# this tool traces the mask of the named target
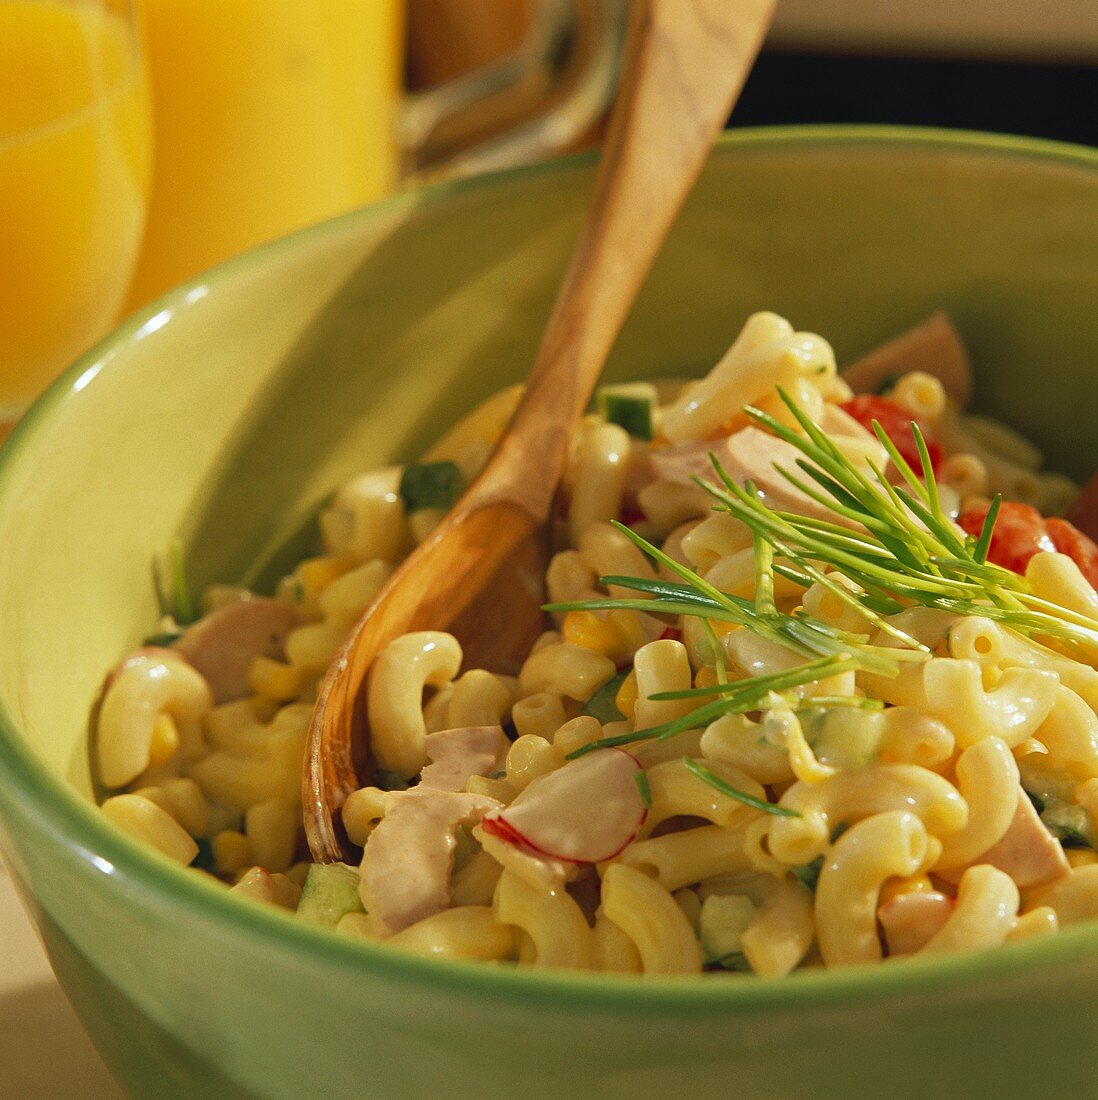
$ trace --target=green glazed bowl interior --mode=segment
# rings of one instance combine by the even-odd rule
[[[105,672],[158,618],[149,564],[178,536],[193,588],[215,581],[267,585],[310,544],[315,510],[339,482],[365,467],[412,458],[451,421],[529,366],[590,190],[593,162],[582,158],[405,195],[284,240],[214,270],[124,325],[48,391],[3,450],[0,479],[0,843],[69,994],[112,1069],[134,1096],[625,1096],[630,1095],[903,1096],[926,1092],[1017,1095],[1036,1086],[1092,1093],[1098,1000],[1098,926],[987,953],[767,981],[639,981],[425,962],[301,927],[285,914],[250,904],[130,843],[96,814],[86,748],[88,712]],[[1054,467],[1089,476],[1098,455],[1094,355],[1098,334],[1098,153],[1052,143],[945,132],[813,128],[747,131],[722,141],[667,244],[617,345],[607,374],[616,378],[704,372],[726,348],[749,312],[771,308],[832,341],[841,362],[941,307],[951,312],[974,354],[980,407],[1039,440]]]

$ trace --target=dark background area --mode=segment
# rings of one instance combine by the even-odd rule
[[[888,123],[939,126],[995,131],[1058,139],[1098,146],[1098,66],[989,61],[821,55],[768,51],[761,54],[730,121],[735,125],[754,125],[829,122]]]

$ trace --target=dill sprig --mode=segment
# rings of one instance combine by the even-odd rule
[[[1026,635],[1043,635],[1089,649],[1098,648],[1098,628],[1083,616],[1034,595],[1023,577],[986,560],[1002,500],[996,496],[977,538],[963,535],[944,512],[928,448],[916,422],[910,425],[922,469],[916,474],[877,421],[872,427],[904,484],[892,485],[879,467],[871,463],[872,479],[858,468],[780,386],[777,391],[804,433],[798,432],[763,411],[749,406],[744,411],[754,420],[801,452],[797,473],[775,464],[775,469],[793,485],[840,518],[859,525],[858,529],[770,508],[752,485],[738,486],[712,455],[720,486],[701,478],[695,480],[727,511],[748,526],[757,540],[766,541],[783,560],[773,571],[800,584],[821,583],[878,628],[895,636],[897,631],[883,618],[914,604],[966,615],[985,615]],[[843,574],[862,590],[854,593],[826,577],[828,567]]]
[[[856,656],[862,669],[887,676],[896,676],[900,662],[918,654],[928,658],[930,652],[913,639],[908,639],[914,653],[895,648],[869,645],[867,635],[852,635],[804,613],[790,615],[778,610],[765,598],[760,603],[723,592],[624,525],[614,522],[616,526],[644,552],[683,582],[613,575],[601,576],[598,583],[644,593],[646,598],[618,598],[547,604],[544,609],[554,612],[621,609],[644,611],[654,614],[684,615],[730,623],[747,629],[810,660],[815,658]]]
[[[892,485],[881,468],[870,462],[871,478],[856,466],[780,386],[776,390],[802,430],[798,432],[757,408],[745,406],[747,415],[802,453],[797,473],[775,464],[775,469],[794,486],[829,511],[839,522],[772,509],[752,482],[740,486],[729,476],[714,453],[709,456],[721,484],[694,479],[718,504],[752,531],[755,562],[755,594],[752,600],[723,592],[621,523],[615,525],[674,580],[607,575],[598,583],[636,592],[638,596],[545,605],[548,611],[625,609],[699,618],[714,652],[718,683],[711,686],[654,695],[652,699],[697,699],[700,704],[680,719],[598,740],[569,754],[570,759],[597,749],[670,738],[728,715],[764,710],[768,698],[850,670],[894,677],[903,662],[928,660],[932,651],[887,619],[912,606],[924,606],[958,614],[985,616],[1028,636],[1051,637],[1077,647],[1098,651],[1098,629],[1085,616],[1033,595],[1025,579],[986,560],[1002,498],[995,497],[978,537],[965,536],[944,512],[928,448],[916,422],[910,423],[921,469],[917,474],[876,420],[872,428],[903,482]],[[781,672],[729,681],[712,621],[732,623],[803,657],[805,664]],[[805,588],[818,584],[864,619],[868,633],[846,632],[799,609],[788,615],[776,607],[774,577],[778,575]],[[875,701],[828,696],[800,700],[800,706],[873,705]],[[889,646],[871,644],[869,629],[889,637]],[[853,585],[838,583],[828,571],[839,573]]]
[[[683,763],[686,769],[697,778],[721,793],[751,807],[775,816],[792,817],[802,817],[801,812],[759,799],[732,786],[718,776],[708,768],[691,758],[684,758]]]
[[[574,759],[598,749],[611,748],[650,740],[665,741],[688,730],[703,727],[725,715],[749,713],[763,708],[772,692],[788,691],[857,668],[857,661],[848,657],[824,657],[787,670],[705,688],[656,694],[653,699],[693,699],[706,700],[683,716],[658,725],[595,740],[569,753],[567,759]]]

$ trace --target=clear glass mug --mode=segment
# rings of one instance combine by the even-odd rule
[[[462,174],[533,159],[564,148],[600,117],[613,92],[628,0],[406,0],[356,0],[137,0],[145,26],[153,92],[156,164],[146,237],[126,308],[135,308],[201,270],[257,244],[381,197],[403,180],[442,170]],[[405,20],[411,21],[412,45],[458,53],[460,35],[474,34],[477,21],[516,14],[523,16],[521,41],[510,54],[433,88],[404,95],[402,85]]]
[[[143,230],[149,180],[150,146],[147,91],[134,13],[129,0],[0,0],[0,437],[43,387],[114,322],[124,298]]]

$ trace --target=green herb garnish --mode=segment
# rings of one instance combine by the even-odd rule
[[[172,540],[162,558],[154,559],[153,568],[156,589],[162,613],[166,617],[173,619],[175,623],[184,626],[192,623],[198,618],[186,579],[182,539],[177,537]]]
[[[596,718],[602,725],[624,720],[624,716],[616,706],[616,697],[624,681],[632,669],[627,668],[620,671],[593,693],[584,705],[581,714]]]
[[[650,786],[646,771],[642,769],[635,773],[634,780],[643,803],[646,808],[652,808],[652,798]]]
[[[751,631],[803,657],[805,664],[786,672],[727,683],[717,644],[719,683],[713,687],[663,694],[654,698],[698,698],[699,706],[676,721],[597,741],[568,755],[570,759],[596,749],[656,738],[663,740],[726,715],[763,709],[771,692],[782,693],[848,670],[893,677],[905,662],[929,660],[932,651],[887,618],[915,605],[961,614],[983,615],[1028,635],[1046,635],[1088,650],[1098,650],[1098,629],[1086,616],[1034,596],[1023,578],[986,560],[999,503],[994,503],[978,539],[964,537],[943,510],[928,448],[915,422],[911,426],[921,469],[917,475],[876,421],[872,427],[904,484],[894,486],[875,465],[870,478],[851,462],[812,419],[779,387],[777,391],[799,424],[803,435],[758,409],[746,406],[747,415],[802,453],[797,472],[774,466],[790,483],[849,525],[772,509],[752,484],[737,485],[711,454],[719,484],[696,478],[722,509],[745,524],[754,534],[755,598],[750,600],[723,592],[622,524],[615,525],[675,580],[609,575],[599,582],[639,593],[631,597],[546,605],[549,611],[628,609],[672,616],[695,616],[705,623],[711,644],[717,642],[710,622],[726,622]],[[866,620],[866,633],[847,633],[798,609],[792,615],[779,611],[774,598],[775,574],[807,588],[818,583]],[[890,645],[870,644],[873,629],[889,636]],[[854,586],[839,584],[827,571],[842,573]],[[841,705],[830,696],[815,705]]]
[[[800,812],[759,799],[733,787],[710,770],[691,758],[683,757],[683,764],[689,772],[721,793],[751,807],[776,816],[789,817],[801,817]]]
[[[697,480],[723,507],[773,547],[798,577],[820,581],[823,567],[831,567],[856,583],[862,592],[849,592],[838,584],[830,589],[880,627],[882,617],[916,604],[959,614],[985,615],[1026,635],[1044,634],[1090,650],[1098,649],[1098,629],[1085,616],[1034,596],[1024,578],[985,560],[999,506],[994,503],[978,540],[964,538],[942,509],[927,446],[916,424],[910,425],[922,466],[917,475],[876,421],[873,429],[906,485],[891,485],[882,470],[872,466],[872,479],[855,466],[811,418],[779,387],[779,394],[803,430],[803,435],[756,408],[746,407],[747,415],[802,452],[798,473],[775,466],[782,477],[837,515],[862,525],[864,531],[771,509],[750,487],[738,486],[714,460],[721,485]]]
[[[143,641],[143,645],[157,647],[170,647],[184,635],[182,629],[164,629],[160,631],[145,637]]]
[[[451,461],[443,461],[435,463],[414,464],[407,467],[402,474],[399,489],[406,513],[428,508],[433,509],[448,510],[458,499],[463,488],[463,478],[457,465]]]
[[[823,867],[823,856],[818,856],[809,863],[793,867],[791,872],[804,886],[813,891],[815,890]]]
[[[747,713],[761,709],[771,692],[793,688],[846,670],[854,665],[841,659],[824,658],[786,671],[710,687],[673,692],[658,693],[652,696],[653,700],[695,698],[710,698],[710,700],[679,718],[663,724],[596,740],[568,754],[566,759],[573,759],[598,749],[615,747],[647,740],[667,740],[687,730],[702,727],[726,714]]]

